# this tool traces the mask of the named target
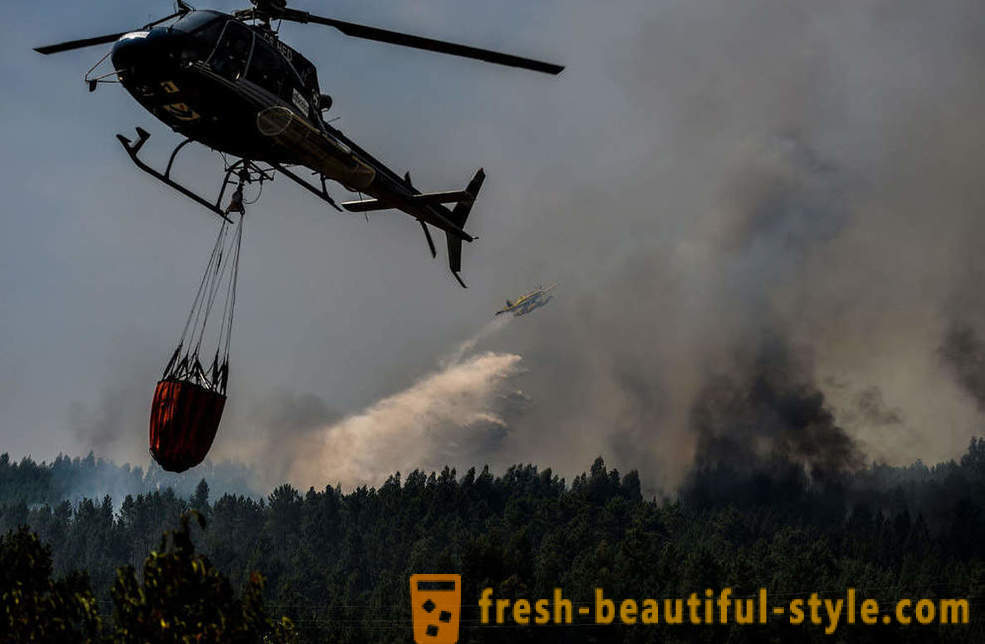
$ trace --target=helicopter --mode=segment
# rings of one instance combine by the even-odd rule
[[[462,287],[467,287],[460,275],[462,243],[477,239],[463,229],[486,175],[481,167],[463,190],[421,193],[412,183],[409,171],[402,177],[329,124],[323,115],[332,105],[331,96],[321,93],[315,65],[280,39],[272,21],[317,24],[332,27],[345,35],[555,75],[564,67],[514,55],[319,16],[287,7],[286,0],[250,0],[253,7],[228,13],[196,9],[182,0],[177,0],[175,12],[133,31],[86,38],[35,48],[41,55],[112,43],[112,49],[84,75],[91,92],[103,83],[119,82],[142,107],[186,139],[175,147],[164,171],[154,169],[138,156],[151,134],[138,126],[136,142],[120,134],[116,136],[136,166],[225,220],[233,210],[244,214],[243,185],[273,180],[275,173],[281,173],[339,211],[359,213],[396,209],[415,218],[423,230],[433,258],[437,253],[429,225],[445,233],[450,271]],[[173,179],[171,174],[178,152],[194,141],[237,160],[227,163],[217,199],[211,201]],[[370,198],[338,204],[328,193],[326,181],[334,181],[350,191]],[[295,171],[298,166],[310,170],[317,181],[305,180]],[[221,207],[228,185],[237,185],[226,208]],[[96,71],[109,57],[113,70],[103,74]]]

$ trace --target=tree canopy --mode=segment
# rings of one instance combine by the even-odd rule
[[[0,505],[0,530],[16,530],[3,543],[27,543],[33,536],[17,527],[25,523],[39,534],[50,569],[83,598],[87,590],[73,570],[87,571],[96,605],[114,612],[80,613],[86,602],[65,600],[66,624],[81,630],[101,621],[103,632],[133,633],[133,641],[150,637],[148,627],[171,633],[201,632],[220,637],[204,620],[217,619],[224,637],[258,628],[281,638],[290,630],[270,615],[287,615],[302,641],[386,643],[409,638],[409,574],[425,572],[457,572],[463,574],[462,642],[757,641],[790,637],[781,624],[758,627],[480,627],[475,600],[484,586],[494,587],[498,598],[548,597],[557,586],[576,602],[591,602],[596,586],[615,598],[678,597],[731,585],[739,597],[764,586],[775,597],[842,592],[848,587],[887,603],[899,598],[972,597],[971,625],[956,627],[855,627],[850,639],[881,641],[890,635],[900,641],[982,640],[985,631],[976,611],[985,577],[985,441],[975,439],[962,459],[930,467],[917,463],[908,467],[873,466],[820,479],[779,458],[747,469],[710,465],[693,471],[675,498],[644,498],[638,472],[620,473],[599,460],[569,483],[549,470],[519,464],[496,476],[488,470],[395,473],[378,488],[299,490],[284,484],[263,498],[226,494],[213,498],[207,482],[181,496],[168,489],[123,498],[117,510],[110,498],[51,504],[16,501]],[[166,587],[173,575],[184,580],[187,617],[150,623],[146,615],[173,615],[178,598]],[[209,522],[206,529],[187,521],[162,544],[159,535],[192,507]],[[802,626],[795,631],[798,640],[829,641],[821,628]],[[192,538],[202,554],[191,554]],[[237,598],[228,588],[244,588]]]

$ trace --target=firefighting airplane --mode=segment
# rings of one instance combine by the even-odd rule
[[[559,284],[556,283],[546,288],[540,286],[536,289],[525,294],[514,302],[507,299],[505,308],[496,312],[496,316],[503,313],[513,313],[514,316],[519,316],[527,314],[538,308],[545,306],[553,297],[547,294]]]

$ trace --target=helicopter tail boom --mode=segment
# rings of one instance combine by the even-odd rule
[[[485,179],[484,169],[479,169],[464,190],[422,193],[416,191],[407,176],[403,181],[396,190],[381,190],[376,198],[345,202],[340,204],[346,211],[360,213],[397,209],[417,218],[425,234],[432,256],[436,256],[436,249],[428,228],[428,224],[441,230],[446,234],[449,268],[462,287],[467,287],[459,275],[461,268],[462,241],[473,241],[474,237],[465,232],[464,227],[470,214],[472,207]],[[386,177],[393,173],[379,172],[379,176]],[[451,210],[443,204],[456,204]],[[407,195],[407,188],[414,191]]]
[[[449,203],[456,203],[474,198],[468,191],[448,191],[416,194],[405,198],[407,201],[416,206],[422,206]],[[388,202],[377,199],[366,199],[346,202],[341,204],[348,212],[369,212],[390,209],[395,207]]]

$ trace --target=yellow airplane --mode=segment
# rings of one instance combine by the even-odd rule
[[[541,286],[536,289],[525,294],[514,302],[507,299],[505,308],[496,312],[496,316],[503,313],[512,313],[516,316],[524,315],[547,304],[553,297],[547,294],[559,284],[556,283],[546,288]]]

